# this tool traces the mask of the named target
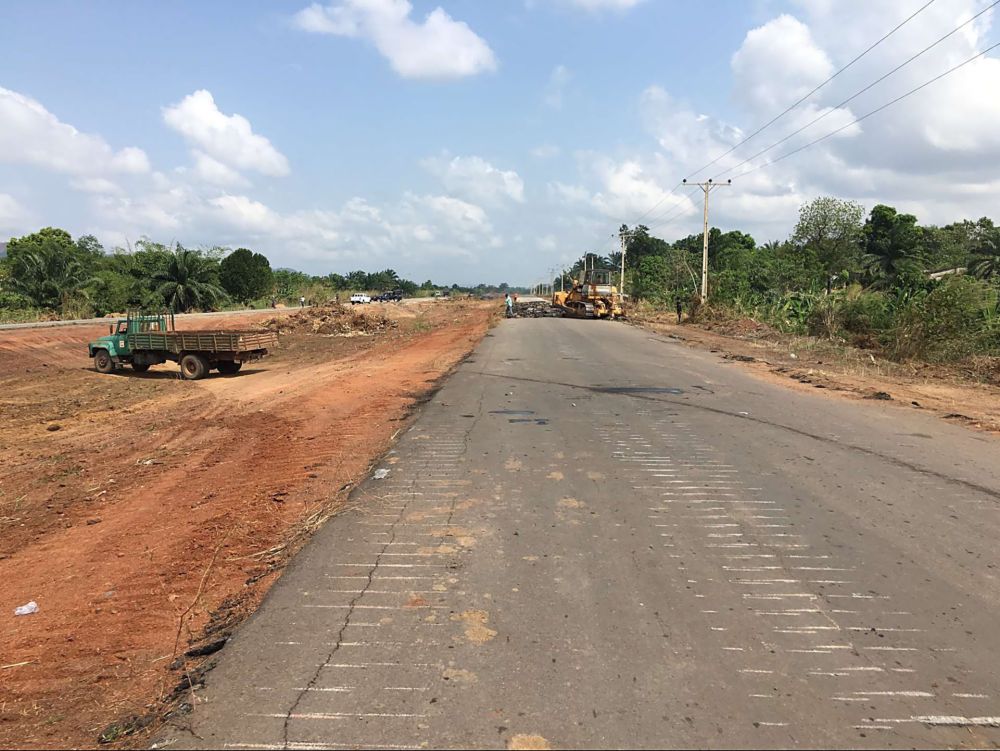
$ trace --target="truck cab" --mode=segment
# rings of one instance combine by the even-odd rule
[[[149,366],[165,360],[158,358],[151,358],[145,353],[137,355],[133,351],[131,336],[138,333],[157,333],[172,330],[172,315],[162,314],[129,314],[127,317],[109,325],[109,335],[88,343],[89,356],[94,359],[95,367],[101,373],[111,373],[118,364],[131,363],[134,369],[141,372],[148,370]]]

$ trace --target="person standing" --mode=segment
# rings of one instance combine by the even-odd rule
[[[680,297],[675,297],[675,303],[677,319],[678,326],[681,323],[683,306]]]
[[[505,293],[506,318],[513,318],[513,302],[511,297],[509,293]]]
[[[305,306],[305,298],[304,296],[300,296],[300,308],[304,308]]]

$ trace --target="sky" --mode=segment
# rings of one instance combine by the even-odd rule
[[[99,2],[0,0],[0,237],[18,236],[48,225],[98,237],[108,249],[146,238],[193,247],[248,247],[269,256],[272,265],[321,274],[390,268],[418,282],[534,284],[588,251],[615,251],[619,225],[643,223],[668,241],[701,231],[701,193],[680,180],[734,179],[732,186],[712,193],[712,226],[748,231],[760,242],[788,237],[803,203],[821,195],[895,206],[930,224],[1000,214],[1000,47],[859,124],[857,119],[1000,41],[993,24],[992,0],[609,0],[410,0]],[[951,36],[849,102],[844,101],[963,23]],[[913,18],[814,94],[812,90],[914,13]],[[804,96],[804,102],[743,144],[746,137]],[[830,133],[831,137],[781,160],[784,155]]]

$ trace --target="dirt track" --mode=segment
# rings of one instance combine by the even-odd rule
[[[180,381],[171,362],[145,374],[98,375],[89,368],[84,342],[106,332],[102,326],[4,332],[0,339],[0,601],[4,626],[0,635],[0,746],[92,746],[108,722],[148,712],[177,685],[179,674],[168,669],[175,657],[206,633],[220,633],[256,606],[288,556],[317,520],[337,508],[349,487],[386,448],[412,406],[486,333],[496,305],[458,302],[393,310],[398,327],[373,336],[338,337],[304,333],[284,334],[279,354],[231,377],[215,376],[197,383]],[[246,316],[212,320],[214,328],[249,326]],[[37,600],[39,614],[14,618],[13,607]]]

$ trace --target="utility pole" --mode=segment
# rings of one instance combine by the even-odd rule
[[[694,183],[704,191],[704,217],[703,240],[702,275],[701,290],[701,301],[703,305],[708,303],[708,256],[709,234],[709,193],[716,188],[731,186],[731,179],[724,183],[715,183],[710,179],[706,182]],[[687,180],[683,179],[683,184],[687,185]]]
[[[624,304],[625,262],[628,240],[631,236],[631,232],[625,231],[620,232],[621,252],[621,265],[619,291],[619,295],[623,309],[624,309]]]

